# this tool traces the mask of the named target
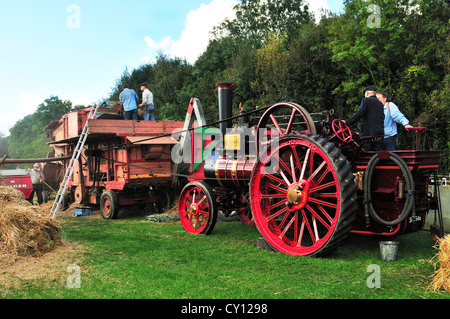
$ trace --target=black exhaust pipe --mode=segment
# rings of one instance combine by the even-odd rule
[[[228,118],[232,118],[232,109],[233,91],[234,83],[217,83],[218,89],[219,111],[219,121],[222,121]],[[220,123],[220,129],[223,136],[225,136],[227,128],[232,128],[232,121],[228,120]]]

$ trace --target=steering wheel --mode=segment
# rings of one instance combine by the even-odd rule
[[[342,141],[346,143],[349,143],[352,139],[352,133],[350,129],[344,121],[337,119],[332,122],[332,128],[335,135]]]

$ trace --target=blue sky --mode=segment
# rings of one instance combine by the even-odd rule
[[[150,0],[110,1],[102,0],[23,0],[9,1],[1,0],[0,15],[0,97],[0,132],[8,136],[9,130],[17,121],[34,112],[39,104],[52,95],[75,103],[85,104],[97,101],[108,96],[116,80],[127,67],[130,71],[145,63],[152,62],[160,49],[168,55],[186,58],[191,64],[206,47],[208,30],[211,26],[216,25],[232,12],[231,8],[238,0],[174,0],[168,1]],[[342,0],[311,1],[311,7],[324,6],[335,12],[342,10]]]

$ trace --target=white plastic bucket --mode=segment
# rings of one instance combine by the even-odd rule
[[[395,241],[381,241],[379,244],[380,248],[380,252],[381,258],[382,261],[391,262],[396,260],[399,246],[399,242]]]

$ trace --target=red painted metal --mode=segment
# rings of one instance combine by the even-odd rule
[[[7,186],[18,190],[22,192],[27,200],[29,199],[33,189],[33,187],[30,176],[26,172],[25,170],[4,170],[0,171],[0,175]]]
[[[334,233],[341,211],[340,187],[334,166],[330,158],[316,144],[306,140],[293,138],[282,141],[278,148],[271,150],[271,154],[278,153],[280,156],[265,154],[256,164],[252,178],[251,188],[253,215],[259,230],[271,246],[281,252],[294,255],[309,255],[321,249],[329,240]],[[280,164],[272,169],[267,169],[267,163],[274,158],[278,158]]]
[[[179,209],[180,221],[187,232],[194,234],[203,234],[209,232],[212,224],[215,224],[216,213],[215,200],[210,192],[199,183],[196,182],[187,184],[181,193],[179,201]]]

